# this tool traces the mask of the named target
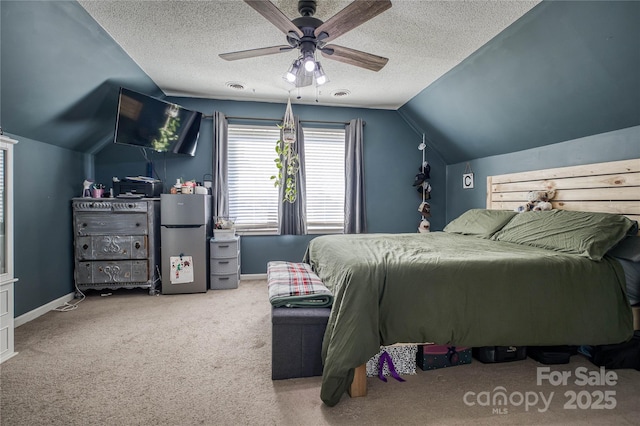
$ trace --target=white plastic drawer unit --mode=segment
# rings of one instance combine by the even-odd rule
[[[237,288],[240,278],[241,263],[240,250],[240,237],[237,236],[232,239],[227,240],[213,239],[210,240],[210,289],[230,289]]]
[[[222,275],[218,275],[212,274],[210,277],[210,288],[219,290],[224,289],[234,289],[238,287],[238,274]]]
[[[210,260],[211,272],[213,274],[232,274],[237,273],[238,269],[238,261],[237,256],[234,258],[220,258],[222,259],[215,258]]]
[[[238,256],[239,246],[239,239],[218,241],[212,238],[211,243],[211,251],[212,257],[219,258],[234,258]]]

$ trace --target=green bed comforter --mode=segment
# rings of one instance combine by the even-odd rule
[[[309,243],[305,258],[334,296],[334,303],[323,341],[322,357],[324,364],[321,398],[329,406],[336,405],[353,380],[354,369],[379,352],[380,345],[389,345],[399,342],[430,342],[462,346],[594,344],[625,342],[633,334],[632,313],[624,292],[625,282],[623,271],[618,263],[606,257],[598,262],[574,255],[521,245],[441,232],[420,234],[368,234],[320,236]]]

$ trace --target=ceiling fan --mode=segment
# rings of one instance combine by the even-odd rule
[[[284,33],[288,44],[220,54],[221,58],[230,61],[280,53],[296,49],[300,49],[300,57],[292,64],[285,78],[298,87],[311,86],[314,75],[318,85],[323,83],[326,78],[319,62],[315,60],[316,49],[326,58],[374,71],[382,69],[389,59],[346,47],[327,43],[331,41],[389,9],[392,5],[390,0],[355,0],[339,12],[325,22],[313,17],[316,10],[316,0],[298,0],[298,11],[301,16],[291,20],[269,0],[243,0]]]

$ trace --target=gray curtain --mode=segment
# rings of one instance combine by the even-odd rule
[[[213,180],[212,192],[213,198],[213,216],[229,216],[228,172],[228,122],[224,114],[218,112],[214,112],[213,127],[213,148],[212,152],[213,156],[212,160]]]
[[[299,116],[295,116],[296,141],[294,143],[294,150],[299,154],[299,168],[297,176],[297,197],[294,203],[283,201],[284,197],[284,185],[279,186],[279,197],[280,201],[278,214],[279,224],[279,235],[304,235],[307,233],[306,228],[306,180],[304,150],[304,139],[303,130],[300,124]],[[283,164],[283,169],[287,168],[286,160]],[[281,139],[283,139],[282,129],[281,131]]]
[[[346,133],[345,158],[345,209],[344,232],[347,234],[367,232],[366,221],[365,188],[363,157],[363,131],[364,123],[362,119],[355,119],[345,126]]]

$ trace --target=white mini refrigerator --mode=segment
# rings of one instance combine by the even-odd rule
[[[211,196],[198,194],[161,194],[161,201],[160,205],[162,274],[162,294],[197,293],[207,291],[209,275],[209,240],[212,232],[211,217]]]

